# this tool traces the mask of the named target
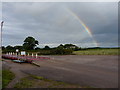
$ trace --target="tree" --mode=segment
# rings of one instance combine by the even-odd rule
[[[15,49],[23,50],[23,46],[14,46]]]
[[[33,50],[38,44],[39,46],[39,42],[32,37],[28,36],[30,37],[27,37],[24,41],[23,48],[26,50]]]
[[[3,52],[15,52],[15,48],[12,46],[8,45]]]
[[[57,48],[64,48],[64,45],[60,44]]]
[[[49,50],[50,48],[50,47],[46,45],[44,48],[44,50]]]
[[[5,48],[8,50],[13,50],[15,48],[9,45]]]
[[[36,47],[35,50],[40,50],[42,48]]]
[[[5,46],[2,46],[2,50],[5,50],[6,49]]]

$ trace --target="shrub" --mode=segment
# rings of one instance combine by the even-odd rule
[[[57,48],[53,50],[51,50],[51,54],[58,55],[65,55],[72,54],[73,50],[69,49]]]

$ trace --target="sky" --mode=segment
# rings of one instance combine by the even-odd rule
[[[51,47],[55,47],[61,44],[74,44],[80,47],[111,47],[118,46],[118,3],[116,2],[3,2],[2,5],[2,19],[4,22],[3,30],[2,35],[3,39],[2,43],[4,46],[11,45],[15,46],[16,45],[22,45],[25,38],[29,36],[31,36],[35,38],[35,39],[39,41],[39,46],[37,47],[43,47],[47,45]]]

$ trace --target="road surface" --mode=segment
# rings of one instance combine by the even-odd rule
[[[41,66],[39,67],[23,63],[24,64],[14,63],[10,61],[5,61],[3,65],[7,65],[13,69],[13,70],[15,69],[27,74],[32,74],[45,77],[46,78],[54,80],[67,82],[81,85],[82,86],[89,86],[99,88],[117,88],[118,86],[118,56],[102,55],[67,55],[63,56],[49,56],[53,59],[49,60],[35,61],[33,61]]]

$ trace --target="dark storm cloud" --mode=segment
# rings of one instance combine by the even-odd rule
[[[45,45],[47,44],[51,46],[60,45],[58,44],[65,43],[71,43],[84,46],[94,46],[93,41],[93,40],[83,27],[79,21],[72,15],[66,10],[69,9],[84,22],[84,23],[91,31],[93,35],[93,38],[95,38],[96,42],[100,43],[101,46],[109,46],[111,45],[116,46],[118,33],[117,25],[118,21],[117,14],[117,3],[77,3],[69,3],[71,2],[65,3],[42,3],[44,2],[36,3],[13,3],[5,2],[7,3],[3,3],[3,11],[2,9],[3,20],[5,21],[3,35],[3,45],[7,45],[9,44],[14,45],[19,44],[23,44],[23,40],[28,36],[32,36],[36,38],[40,43],[41,45]]]

